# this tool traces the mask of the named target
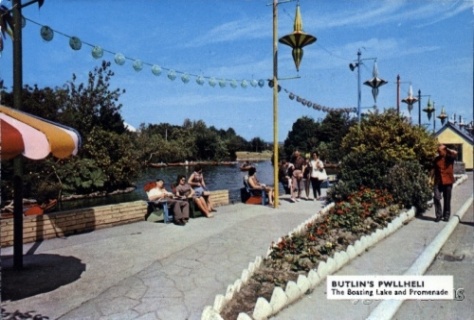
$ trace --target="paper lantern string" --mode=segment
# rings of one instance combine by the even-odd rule
[[[339,108],[332,108],[320,105],[317,103],[307,100],[284,88],[279,88],[279,90],[282,89],[286,93],[288,93],[288,96],[290,100],[295,100],[296,97],[296,102],[297,102],[309,108],[313,108],[313,109],[318,111],[327,112],[336,111],[349,113],[353,112],[357,112],[357,108],[353,107]],[[269,87],[270,83],[271,79],[269,82]],[[271,85],[272,88],[274,86],[272,85]]]
[[[39,23],[25,17],[25,19],[39,26],[41,26],[40,35],[42,39],[48,42],[53,40],[55,32],[56,33],[69,39],[69,44],[72,49],[77,51],[81,49],[83,44],[92,48],[91,52],[92,58],[99,59],[103,57],[104,53],[108,53],[114,56],[114,61],[117,65],[121,66],[125,64],[127,60],[132,61],[132,66],[135,71],[140,72],[146,66],[151,67],[151,72],[156,76],[160,76],[163,71],[167,72],[167,78],[173,81],[179,76],[184,84],[190,83],[191,78],[195,78],[197,84],[202,85],[207,81],[210,86],[214,88],[218,82],[220,88],[226,88],[228,83],[231,88],[239,87],[246,89],[250,83],[251,87],[258,87],[262,88],[265,85],[263,80],[258,81],[254,79],[250,80],[245,79],[241,80],[222,78],[218,78],[211,76],[198,75],[187,72],[175,70],[173,68],[169,68],[146,62],[139,59],[128,57],[122,53],[104,49],[100,46],[83,41],[78,36],[71,36],[45,25]]]
[[[206,81],[212,88],[218,84],[220,88],[225,88],[228,83],[231,88],[241,87],[245,89],[249,86],[263,88],[266,80],[271,88],[274,81],[261,79],[257,81],[256,79],[248,80],[245,79],[241,80],[221,78],[220,79],[212,76],[204,76],[180,71],[150,63],[137,59],[125,56],[123,53],[115,52],[105,49],[100,46],[83,41],[78,37],[74,36],[70,36],[62,32],[55,30],[48,26],[39,23],[27,18],[23,18],[25,19],[41,27],[40,32],[42,39],[48,42],[53,40],[55,32],[56,33],[69,39],[69,44],[72,50],[81,50],[82,44],[91,47],[91,54],[93,58],[98,59],[102,58],[105,52],[114,56],[114,62],[118,65],[124,65],[127,60],[132,61],[132,67],[137,72],[143,70],[144,65],[151,67],[151,72],[156,76],[160,76],[165,71],[169,80],[174,81],[180,75],[181,81],[185,84],[189,83],[192,76],[198,85],[204,85]],[[333,108],[322,106],[301,97],[285,89],[282,90],[289,94],[289,100],[295,100],[305,106],[318,111],[328,112],[333,111],[340,111],[349,113],[358,111],[355,107],[343,108]],[[280,92],[282,88],[279,84],[278,92]]]

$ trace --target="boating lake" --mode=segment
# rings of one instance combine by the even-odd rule
[[[194,166],[168,166],[170,167],[156,168],[147,167],[141,174],[136,182],[136,188],[133,192],[97,198],[92,198],[69,201],[63,201],[59,210],[66,210],[75,208],[96,206],[101,205],[140,200],[146,200],[146,195],[142,188],[147,182],[154,181],[159,178],[163,179],[167,190],[171,191],[171,184],[176,182],[178,175],[185,175],[188,179],[194,170]],[[243,186],[243,177],[248,173],[240,170],[241,161],[233,165],[222,165],[202,166],[204,179],[209,190],[229,190],[230,202],[240,202],[240,190]],[[257,168],[257,176],[259,181],[268,185],[273,185],[273,167],[270,161],[262,161],[258,162],[252,162],[253,166]],[[280,193],[284,191],[280,186]]]

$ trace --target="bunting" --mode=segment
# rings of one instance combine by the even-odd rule
[[[94,59],[102,59],[105,53],[111,54],[115,63],[120,66],[125,65],[127,61],[131,61],[133,69],[137,72],[141,72],[145,67],[149,67],[152,74],[156,76],[161,76],[164,72],[169,80],[174,81],[179,78],[183,84],[187,84],[193,79],[195,83],[201,86],[207,83],[211,87],[216,87],[217,85],[221,88],[225,88],[228,86],[234,89],[238,87],[244,88],[251,87],[255,87],[264,88],[266,80],[271,89],[273,86],[273,80],[255,79],[231,79],[212,76],[199,75],[162,66],[156,64],[143,61],[141,59],[129,57],[120,52],[116,52],[102,48],[101,46],[82,41],[78,36],[71,36],[57,30],[53,29],[49,26],[43,25],[28,18],[24,18],[25,23],[27,20],[32,23],[40,26],[40,36],[44,41],[49,42],[54,39],[56,33],[69,39],[69,45],[71,49],[77,51],[82,49],[84,45],[91,48],[91,54]],[[303,98],[287,89],[283,89],[285,93],[287,93],[290,100],[294,100],[302,105],[315,110],[324,112],[337,111],[347,112],[348,113],[357,111],[355,107],[339,108],[332,108],[320,105],[307,99]],[[279,86],[279,93],[282,88]]]

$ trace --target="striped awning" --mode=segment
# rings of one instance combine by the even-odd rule
[[[11,159],[21,154],[27,158],[35,160],[44,159],[50,154],[58,158],[63,159],[77,154],[81,139],[79,134],[73,129],[51,121],[26,113],[0,105],[0,156],[1,160],[6,160]]]

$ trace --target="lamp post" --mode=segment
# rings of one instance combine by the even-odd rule
[[[277,6],[282,3],[291,2],[292,0],[281,1],[273,0],[273,80],[273,104],[274,152],[273,156],[274,160],[274,208],[278,207],[279,190],[278,187],[279,183],[278,178],[279,163],[278,146],[278,93],[279,89],[278,80],[278,41],[293,48],[292,55],[298,72],[303,55],[303,47],[317,41],[316,37],[303,32],[301,14],[299,4],[297,4],[294,25],[294,29],[293,33],[286,35],[278,40],[278,11]]]
[[[361,80],[360,67],[362,63],[362,61],[369,60],[376,60],[376,58],[367,58],[361,59],[361,53],[360,48],[357,53],[358,58],[357,59],[354,63],[350,63],[349,65],[350,71],[354,71],[356,67],[358,71],[358,106],[357,111],[358,119],[358,123],[360,123],[361,119]],[[387,82],[379,84],[378,84],[377,88],[382,85],[386,83]],[[369,83],[371,82],[369,81],[365,81]],[[385,80],[380,79],[380,80],[385,81]],[[374,78],[376,78],[375,75]],[[378,93],[378,88],[377,91]]]

